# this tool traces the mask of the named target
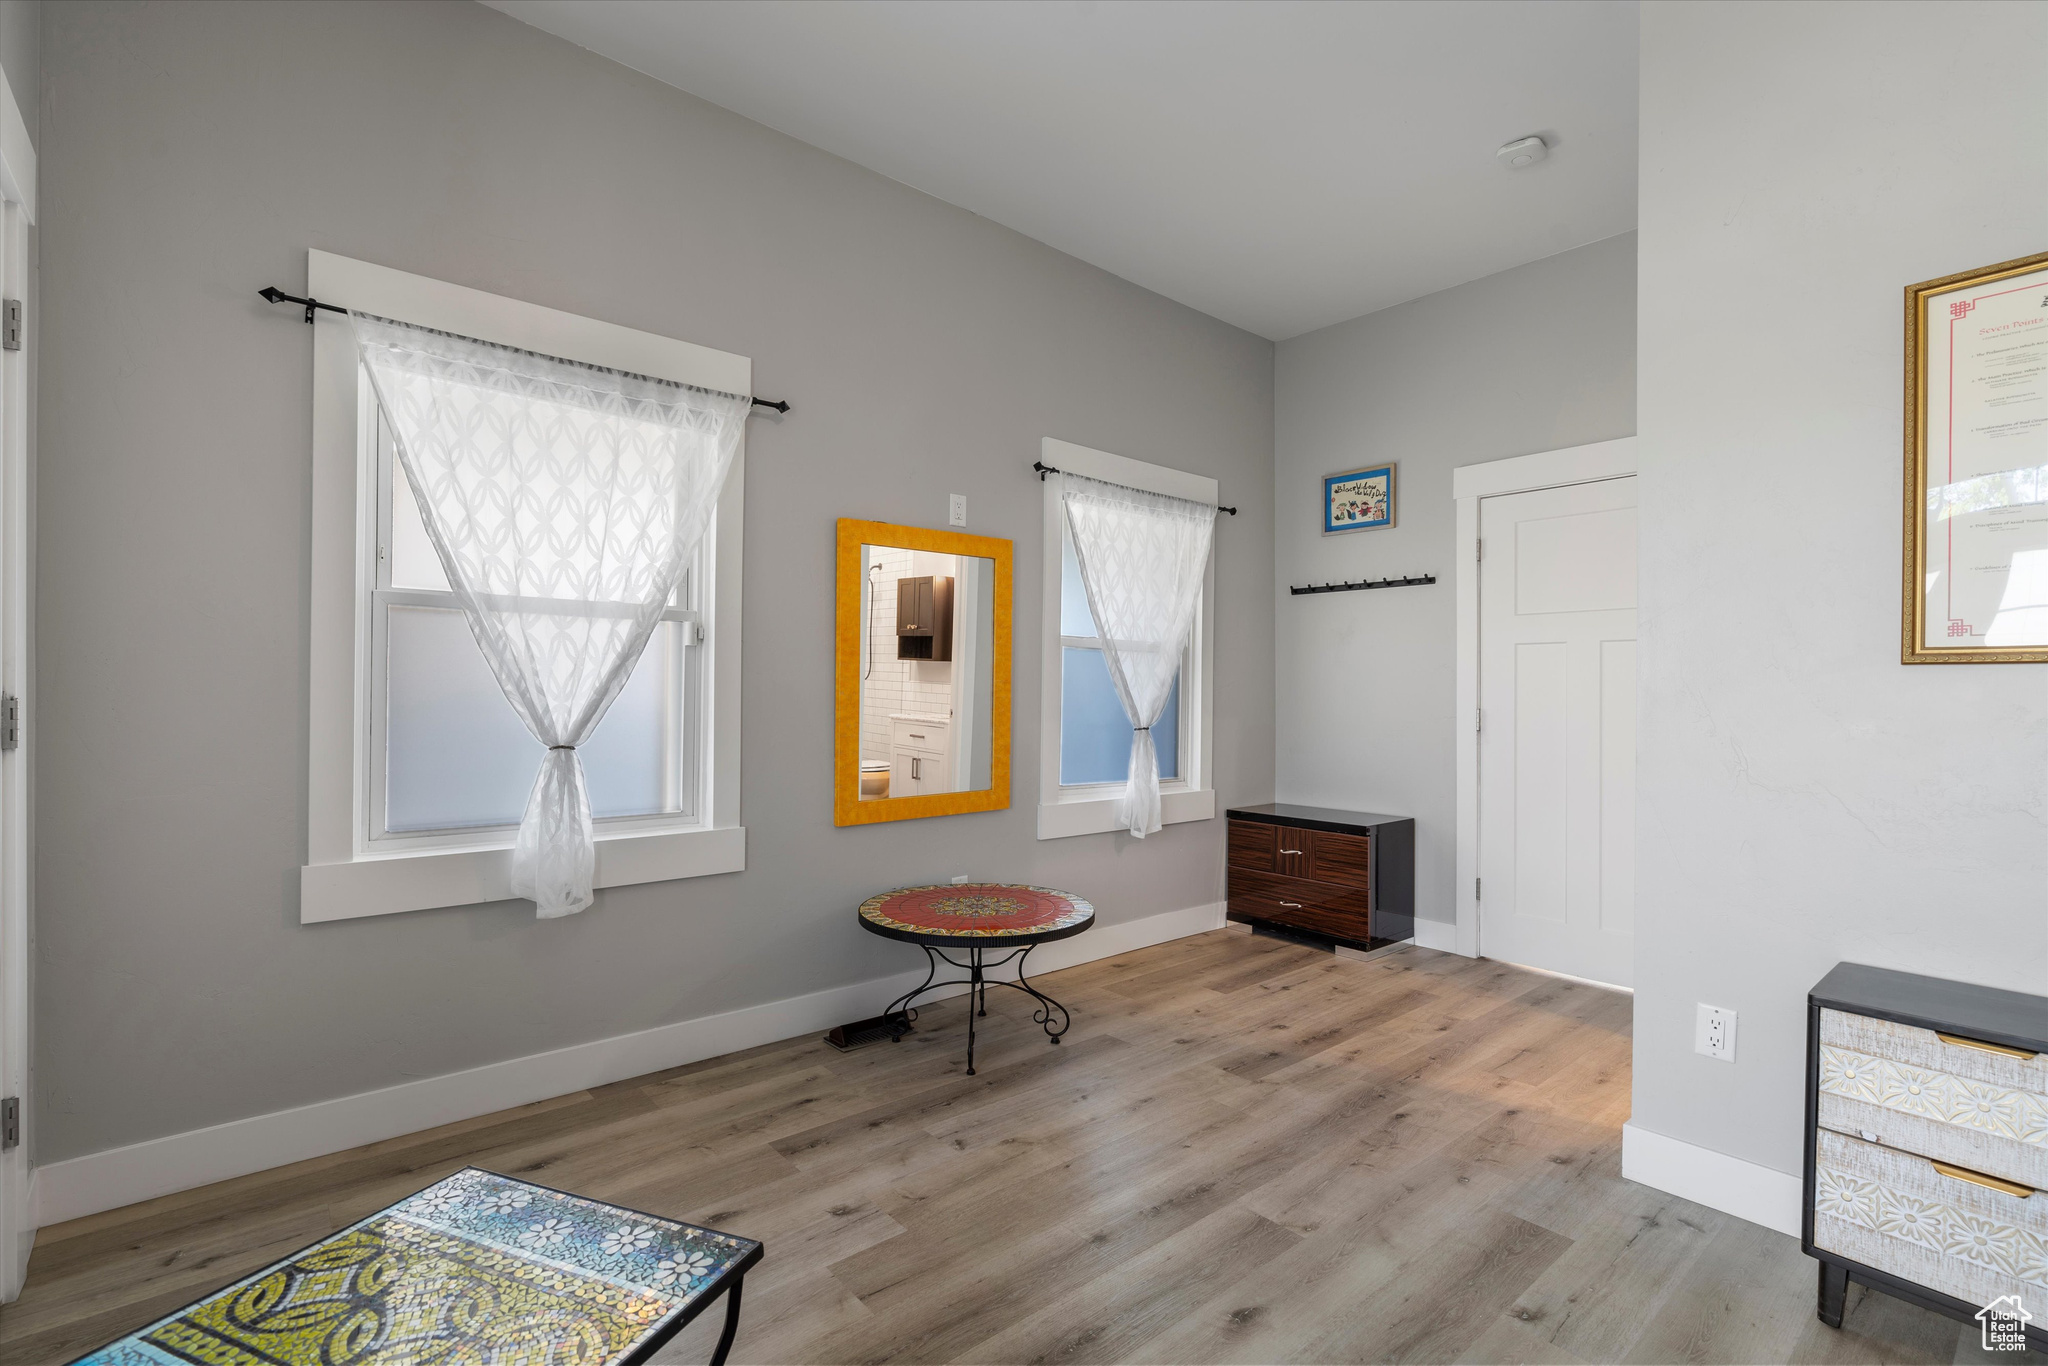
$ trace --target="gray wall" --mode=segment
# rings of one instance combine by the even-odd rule
[[[1902,287],[2048,247],[2048,7],[2041,4],[1770,4],[1647,5],[1643,11],[1640,269],[1640,635],[1634,1124],[1787,1173],[1799,1171],[1805,992],[1837,961],[1850,960],[2035,992],[2048,991],[2048,666],[1905,666],[1899,663]],[[1695,1002],[1740,1012],[1733,1066],[1692,1052]]]
[[[0,0],[0,65],[25,122],[32,143],[38,143],[40,80],[39,53],[43,0]]]
[[[1624,234],[1284,342],[1277,349],[1275,452],[1278,790],[1283,801],[1413,815],[1417,822],[1417,914],[1427,920],[1454,921],[1455,721],[1454,509],[1451,473],[1454,467],[1630,435],[1635,425],[1635,234]],[[1324,537],[1318,504],[1323,475],[1384,461],[1397,462],[1395,526]],[[1426,573],[1439,576],[1435,586],[1301,598],[1288,595],[1289,584]]]
[[[45,13],[43,196],[50,236],[42,388],[39,849],[41,1161],[901,971],[907,951],[856,931],[851,909],[873,890],[962,873],[1075,888],[1112,922],[1221,899],[1221,821],[1171,827],[1157,836],[1035,840],[1040,494],[1029,468],[1046,434],[1214,476],[1243,513],[1220,527],[1216,717],[1219,796],[1226,804],[1272,798],[1271,344],[473,4],[64,4]],[[788,419],[754,423],[747,500],[744,791],[750,870],[740,875],[610,890],[584,915],[541,924],[522,902],[301,928],[294,889],[305,851],[310,336],[295,314],[256,301],[260,285],[300,286],[311,246],[753,356],[759,388],[796,405]],[[831,826],[833,519],[842,515],[943,526],[948,491],[969,495],[972,531],[1016,542],[1014,802],[1009,811],[843,830]]]

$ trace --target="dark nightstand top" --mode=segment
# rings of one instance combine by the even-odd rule
[[[1410,817],[1379,813],[1360,812],[1289,804],[1270,803],[1229,809],[1225,813],[1227,817],[1275,825],[1341,832],[1411,820]]]
[[[1810,997],[1819,1006],[1960,1035],[2039,1053],[2048,1052],[2048,997],[1853,963],[1840,963],[1811,990]]]

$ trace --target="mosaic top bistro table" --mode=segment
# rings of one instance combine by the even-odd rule
[[[896,1039],[916,1019],[915,1000],[931,991],[961,983],[969,986],[967,1075],[974,1075],[975,1019],[986,1014],[986,986],[992,982],[1019,990],[1038,1003],[1032,1018],[1056,1045],[1072,1023],[1066,1008],[1027,982],[1023,963],[1032,946],[1082,933],[1094,923],[1094,909],[1088,901],[1059,890],[1016,884],[952,884],[904,888],[867,899],[857,913],[863,930],[921,946],[928,955],[928,975],[922,984],[896,999],[884,1013]],[[962,979],[935,980],[940,962],[969,974]],[[1017,980],[990,978],[988,971],[1015,962]],[[947,949],[966,953],[964,962],[948,955]]]
[[[764,1255],[761,1243],[468,1168],[85,1357],[74,1366],[451,1366],[457,1363],[612,1366],[642,1362],[724,1293],[728,1312],[712,1363],[724,1363],[735,1335],[744,1274]]]

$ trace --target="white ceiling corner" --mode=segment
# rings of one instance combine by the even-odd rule
[[[1149,289],[1265,337],[1281,340],[1635,227],[1637,14],[1629,0],[939,0],[483,0],[486,4],[723,107],[986,217]],[[1502,168],[1492,155],[1500,144],[1536,132],[1553,144],[1549,159],[1519,172]]]

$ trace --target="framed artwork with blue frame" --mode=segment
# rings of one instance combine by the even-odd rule
[[[1388,527],[1394,524],[1395,502],[1395,464],[1389,463],[1326,476],[1322,482],[1323,514],[1323,534],[1331,534]]]

